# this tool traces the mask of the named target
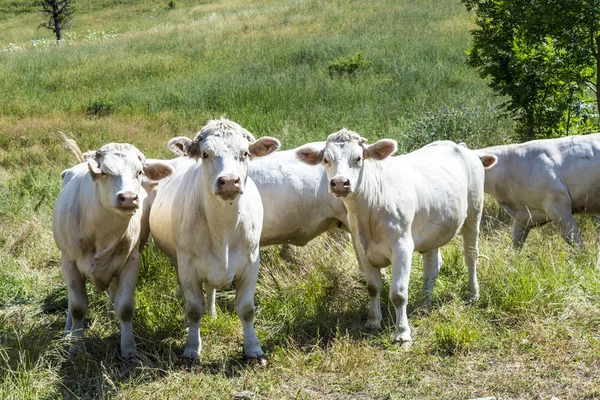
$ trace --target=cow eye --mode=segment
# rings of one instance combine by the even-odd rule
[[[362,156],[361,158],[360,156],[355,159],[355,164],[360,164],[362,160]]]
[[[242,159],[247,159],[250,155],[251,154],[247,151],[246,150],[243,154]]]
[[[143,172],[144,171],[140,170],[137,175],[140,176],[142,176]]]
[[[330,162],[328,159],[324,158],[323,159],[323,163],[324,165],[328,165]]]
[[[204,159],[208,159],[208,153],[204,152],[202,154],[202,158]]]

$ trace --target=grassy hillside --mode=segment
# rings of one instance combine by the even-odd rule
[[[464,141],[473,147],[510,141],[513,124],[497,112],[498,100],[464,62],[472,22],[459,0],[437,0],[239,1],[178,0],[175,10],[168,9],[166,1],[79,0],[77,13],[61,47],[53,44],[51,32],[37,28],[42,18],[29,1],[0,0],[0,50],[0,110],[0,398],[230,398],[246,390],[258,398],[467,398],[489,395],[511,398],[599,398],[600,287],[595,219],[581,218],[586,247],[579,252],[565,245],[550,226],[532,233],[522,253],[511,249],[506,216],[490,200],[481,240],[480,301],[471,306],[465,305],[466,275],[459,237],[443,250],[444,261],[431,312],[410,315],[414,344],[408,352],[390,344],[394,308],[384,299],[384,328],[380,333],[362,330],[367,314],[367,291],[349,244],[337,245],[324,237],[282,258],[279,245],[262,251],[261,274],[256,294],[258,335],[271,363],[266,369],[254,370],[242,359],[242,334],[230,291],[219,296],[219,318],[202,322],[203,348],[202,361],[190,370],[179,362],[185,338],[182,301],[176,296],[176,276],[165,258],[153,247],[145,252],[137,291],[134,326],[142,363],[124,362],[118,358],[119,324],[106,318],[107,297],[91,289],[85,355],[70,358],[60,338],[65,321],[66,295],[51,231],[51,209],[60,188],[59,172],[73,163],[58,134],[60,130],[75,138],[83,149],[93,149],[111,141],[133,142],[149,157],[170,157],[165,144],[171,136],[193,135],[208,119],[225,115],[258,135],[278,136],[286,149],[323,137],[345,126],[373,140],[386,136],[398,139],[404,152],[441,137]],[[329,63],[363,53],[368,65],[354,74],[330,74]],[[420,257],[415,254],[409,309],[417,305],[422,270]]]

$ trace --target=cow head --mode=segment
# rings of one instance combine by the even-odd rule
[[[173,138],[169,143],[169,148],[177,154],[189,156],[201,160],[202,166],[203,182],[208,185],[207,190],[214,195],[227,202],[235,200],[239,195],[243,194],[248,173],[248,164],[251,158],[264,156],[277,150],[280,146],[280,142],[276,139],[269,137],[263,137],[257,140],[245,129],[236,123],[222,118],[218,120],[211,120],[203,127],[193,141],[186,137]]]
[[[382,160],[397,151],[397,142],[390,139],[383,139],[372,145],[367,145],[365,139],[355,132],[343,129],[328,137],[325,147],[322,151],[307,145],[297,150],[297,156],[300,160],[312,165],[323,163],[329,179],[329,192],[338,197],[344,197],[349,196],[356,192],[361,180],[365,160]]]
[[[174,171],[170,165],[158,161],[146,162],[144,155],[134,146],[129,144],[112,143],[104,146],[95,152],[86,153],[89,172],[95,184],[98,199],[103,206],[110,209],[115,209],[121,213],[133,215],[140,206],[138,199],[143,175],[145,173],[150,180],[158,180],[170,175]]]

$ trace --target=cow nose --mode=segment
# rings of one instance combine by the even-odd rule
[[[136,193],[132,192],[124,192],[118,194],[117,197],[118,206],[124,208],[137,208],[138,204],[138,196]]]
[[[218,178],[217,183],[219,187],[219,188],[223,189],[230,188],[237,188],[239,189],[241,181],[239,177],[232,175],[228,176],[223,176]]]
[[[336,190],[349,189],[350,185],[350,183],[349,179],[345,178],[335,178],[330,181],[330,185],[333,190]]]

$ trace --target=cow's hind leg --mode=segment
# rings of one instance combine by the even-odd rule
[[[66,284],[68,297],[68,312],[64,336],[69,342],[69,351],[72,355],[84,351],[83,337],[84,335],[84,319],[87,312],[88,305],[88,301],[85,284],[85,279],[79,271],[74,261],[68,260],[63,257],[61,265],[64,280]]]
[[[424,268],[423,275],[423,285],[419,307],[428,308],[431,306],[432,298],[432,294],[437,278],[438,278],[442,261],[440,249],[436,248],[428,251],[423,254],[423,264]]]
[[[565,201],[553,203],[545,210],[548,216],[557,226],[561,235],[566,242],[572,245],[575,244],[580,246],[583,245],[577,225],[572,213],[571,203],[565,200]]]
[[[216,318],[216,289],[212,286],[207,283],[205,285],[206,307],[208,315],[212,318]]]
[[[479,286],[477,276],[478,248],[478,242],[479,228],[481,217],[481,208],[475,208],[465,221],[462,230],[464,259],[468,269],[467,301],[474,301],[479,299]]]
[[[516,219],[513,219],[511,237],[513,242],[513,246],[518,250],[522,248],[531,230],[531,226],[526,222],[524,223]]]

